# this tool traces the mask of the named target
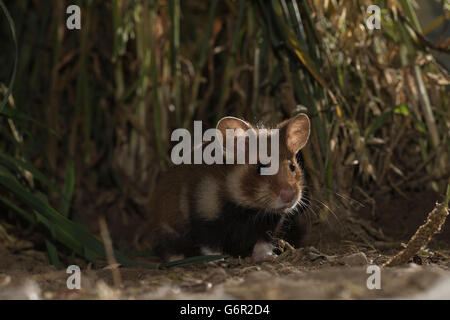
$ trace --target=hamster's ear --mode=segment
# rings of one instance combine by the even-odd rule
[[[221,119],[218,123],[216,129],[220,131],[222,135],[223,141],[223,146],[225,151],[225,149],[227,138],[226,130],[234,130],[234,136],[233,134],[234,142],[234,146],[235,148],[234,153],[236,156],[237,146],[236,140],[240,136],[246,136],[246,130],[253,128],[249,123],[245,121],[235,117],[228,116]],[[246,139],[245,148],[247,148],[248,139]]]
[[[285,130],[285,136],[286,146],[289,151],[295,154],[301,149],[305,146],[309,138],[310,132],[310,120],[306,114],[300,114],[292,118],[284,121],[277,126],[282,130]]]
[[[224,135],[222,136],[226,136],[226,129],[241,129],[245,131],[252,127],[249,123],[245,122],[245,121],[235,117],[228,116],[219,120],[219,121],[216,128]]]
[[[228,116],[223,118],[218,122],[216,129],[217,128],[221,133],[225,143],[227,135],[226,134],[226,130],[235,130],[242,129],[243,133],[252,127],[250,124],[245,121],[235,117]],[[239,131],[235,131],[236,134],[239,135]]]

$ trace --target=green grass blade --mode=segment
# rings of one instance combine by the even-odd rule
[[[71,202],[73,194],[75,182],[75,176],[74,165],[73,160],[69,159],[67,164],[66,177],[65,183],[64,185],[62,201],[61,210],[60,209],[61,214],[67,217],[69,212],[69,209]]]
[[[9,84],[7,92],[5,96],[0,104],[0,113],[2,113],[3,109],[7,103],[10,96],[12,92],[12,88],[13,88],[17,71],[18,61],[18,47],[16,35],[15,30],[14,22],[2,0],[0,0],[0,7],[4,13],[7,19],[8,23],[10,27],[13,40],[15,49],[15,57],[12,76]]]
[[[35,119],[35,118],[31,117],[23,112],[20,111],[16,109],[9,106],[5,106],[1,115],[16,122],[29,122],[38,126],[44,129],[50,134],[54,136],[59,138],[55,131],[49,127],[44,123]]]
[[[164,268],[179,267],[192,265],[206,263],[226,258],[229,256],[223,255],[207,255],[203,256],[200,256],[192,257],[184,259],[166,263],[160,265],[160,267]]]
[[[0,163],[10,168],[12,168],[19,173],[23,170],[29,171],[33,176],[34,178],[38,180],[53,191],[61,193],[60,188],[48,179],[43,173],[38,170],[32,165],[26,161],[19,159],[14,158],[7,155],[1,152],[0,153]]]
[[[206,61],[207,51],[209,44],[210,37],[213,26],[215,15],[216,17],[216,12],[219,1],[217,0],[212,0],[209,10],[208,17],[208,22],[207,27],[205,31],[204,38],[200,52],[200,57],[197,66],[197,70],[192,88],[191,97],[191,101],[187,109],[187,113],[184,120],[183,125],[185,128],[189,127],[197,105],[197,97],[199,92],[200,84],[202,77],[202,71],[204,67]]]
[[[7,208],[20,215],[23,219],[28,221],[31,224],[36,224],[37,222],[36,218],[31,214],[15,205],[14,203],[2,196],[1,198],[0,196],[0,202]]]
[[[47,239],[45,239],[45,242],[47,250],[47,256],[49,263],[50,264],[54,266],[58,269],[62,269],[62,265],[58,255],[58,252],[55,245],[50,241]]]

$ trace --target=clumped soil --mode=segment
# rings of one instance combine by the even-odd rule
[[[367,206],[358,211],[351,220],[343,219],[337,223],[342,227],[332,228],[332,219],[325,224],[312,226],[304,247],[297,249],[285,245],[282,253],[273,262],[253,263],[248,259],[231,258],[199,265],[167,269],[151,269],[122,267],[114,269],[104,263],[93,265],[77,260],[73,262],[81,267],[81,290],[68,290],[66,282],[69,274],[47,264],[45,253],[23,244],[14,246],[0,244],[0,299],[361,299],[384,298],[450,298],[450,229],[448,221],[441,232],[406,265],[381,269],[381,289],[367,289],[367,279],[372,274],[367,273],[367,265],[381,265],[402,249],[401,243],[406,243],[424,221],[440,196],[432,192],[409,193],[406,198],[390,198],[385,196],[375,199],[375,210]],[[152,258],[140,258],[148,263]],[[346,228],[346,236],[339,236]]]

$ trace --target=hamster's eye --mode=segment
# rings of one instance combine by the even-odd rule
[[[289,165],[290,170],[293,172],[295,172],[295,165],[291,163]]]
[[[259,163],[257,167],[257,172],[260,176],[261,174],[261,169],[263,168],[267,168],[268,166],[268,164],[263,164]]]

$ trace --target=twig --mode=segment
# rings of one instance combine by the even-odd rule
[[[102,237],[105,248],[108,264],[112,271],[113,281],[115,288],[119,288],[122,287],[122,281],[121,276],[118,269],[118,264],[115,258],[114,253],[112,242],[107,226],[105,218],[102,214],[99,219],[99,224],[101,236]]]
[[[450,199],[450,182],[447,187],[446,197],[443,203],[437,204],[434,210],[429,213],[426,223],[418,228],[414,236],[410,240],[407,245],[406,248],[390,259],[382,267],[389,267],[401,265],[406,263],[423,247],[427,245],[432,238],[433,235],[440,231],[442,226],[445,222],[448,215],[448,203]]]

